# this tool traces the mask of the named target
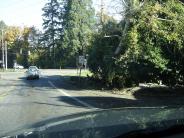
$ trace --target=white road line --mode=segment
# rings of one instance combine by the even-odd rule
[[[87,108],[92,108],[96,109],[96,108],[90,105],[89,104],[82,101],[75,97],[74,97],[60,89],[59,89],[50,81],[48,81],[51,86],[60,92],[64,95],[71,98],[72,99],[76,101],[84,106],[89,107]]]

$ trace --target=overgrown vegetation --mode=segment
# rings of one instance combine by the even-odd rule
[[[111,30],[116,30],[113,24],[111,22],[110,28],[111,32],[109,33],[110,37],[105,39],[103,31],[96,35],[94,41],[94,45],[91,51],[89,62],[90,70],[94,73],[94,77],[102,80],[107,86],[122,87],[127,87],[135,85],[142,82],[151,82],[158,83],[162,82],[164,84],[172,86],[177,85],[183,85],[184,81],[184,52],[184,30],[183,32],[184,24],[184,7],[182,3],[176,0],[154,1],[145,1],[143,5],[137,2],[133,4],[133,0],[129,2],[129,6],[136,6],[136,4],[141,5],[141,9],[139,8],[127,7],[128,12],[125,16],[124,20],[115,26],[119,26],[119,30],[123,30],[120,35],[116,31],[114,32]],[[120,49],[117,54],[116,52],[118,45],[117,36],[115,39],[116,34],[120,36]],[[108,25],[103,27],[105,31],[108,26]],[[135,9],[137,10],[130,10]]]
[[[95,17],[95,12],[92,6],[92,0],[48,0],[43,9],[43,17],[44,21],[43,26],[44,30],[41,32],[34,27],[25,27],[22,29],[19,27],[8,27],[4,22],[0,22],[0,28],[6,30],[6,34],[5,38],[8,43],[9,51],[9,66],[12,67],[14,59],[15,60],[26,67],[30,65],[36,65],[42,68],[53,68],[76,67],[76,58],[80,55],[89,55],[88,65],[90,70],[93,74],[93,79],[99,80],[108,87],[129,87],[138,85],[140,83],[148,82],[165,84],[171,86],[184,85],[184,4],[178,0],[118,0],[123,4],[122,15],[122,19],[119,23],[112,17],[104,14],[100,19]]]

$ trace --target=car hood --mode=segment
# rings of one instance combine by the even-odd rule
[[[134,131],[138,130],[147,129],[155,130],[168,128],[172,126],[184,124],[184,107],[157,107],[149,108],[151,107],[137,108],[135,107],[119,109],[97,110],[86,112],[75,114],[63,116],[57,118],[53,118],[39,122],[35,124],[31,124],[29,129],[19,131],[4,136],[9,136],[40,137],[69,137],[73,137],[73,136],[82,138],[83,137],[103,137],[107,138],[110,137],[114,137]]]
[[[38,71],[28,71],[28,74],[38,74],[40,72]]]

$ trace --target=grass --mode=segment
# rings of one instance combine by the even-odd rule
[[[88,70],[82,70],[81,73],[81,77],[93,76],[92,75],[92,73]],[[78,73],[77,76],[79,75]]]
[[[62,77],[66,83],[70,84],[76,88],[77,89],[84,89],[93,90],[91,89],[96,90],[102,90],[102,86],[104,86],[99,81],[97,82],[91,78],[92,74],[89,70],[84,70],[84,68],[81,72],[81,76],[79,78],[79,71],[75,70],[69,71],[62,71],[61,74]]]
[[[114,94],[126,95],[130,95],[147,96],[168,96],[183,95],[184,88],[172,89],[168,87],[162,87],[156,86],[154,87],[144,88],[137,86],[138,87],[122,88],[123,89],[110,88],[106,87],[100,80],[94,80],[94,78],[90,78],[91,75],[92,77],[92,73],[88,70],[82,70],[80,79],[78,73],[77,75],[77,70],[72,70],[74,71],[67,71],[61,74],[64,76],[64,81],[65,79],[66,83],[71,84],[75,87],[79,89],[96,90],[106,90],[110,91]]]
[[[1,72],[15,72],[15,70],[12,68],[8,68],[10,69],[5,70],[1,68],[0,71]],[[21,69],[19,70],[17,69],[16,71],[25,71]]]
[[[79,77],[79,71],[75,70],[77,71],[71,71],[73,72],[67,71],[69,72],[65,71],[67,72],[62,72],[62,76],[66,76],[75,77]],[[92,73],[88,70],[82,70],[81,73],[81,77],[93,76],[92,75]]]
[[[16,70],[12,69],[9,69],[5,70],[1,68],[0,71],[1,72],[14,72]]]

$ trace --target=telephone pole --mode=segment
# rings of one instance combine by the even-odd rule
[[[5,31],[1,30],[2,38],[1,36],[2,41],[1,39],[2,51],[2,66],[4,70],[4,32]]]
[[[4,44],[5,48],[5,68],[7,71],[7,42],[5,40],[5,46]]]
[[[102,27],[104,23],[104,0],[101,0],[100,11],[100,15],[101,13],[100,17],[101,15],[100,19]]]

